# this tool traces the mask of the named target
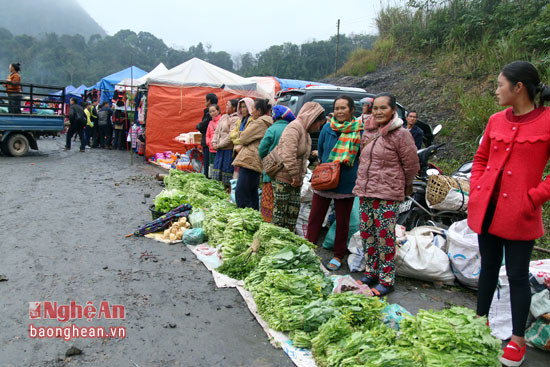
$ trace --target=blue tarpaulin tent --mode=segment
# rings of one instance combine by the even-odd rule
[[[279,82],[281,90],[304,88],[311,85],[320,86],[332,86],[334,85],[316,82],[289,79],[283,79],[275,77],[275,79]]]
[[[125,79],[130,78],[139,78],[147,74],[147,72],[137,67],[133,66],[123,70],[105,77],[100,80],[93,88],[99,90],[101,94],[100,103],[111,100],[112,98],[114,89],[116,84]]]
[[[68,93],[72,96],[80,97],[84,94],[87,89],[87,87],[83,84]]]

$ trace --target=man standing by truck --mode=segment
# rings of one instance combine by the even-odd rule
[[[77,103],[77,99],[73,97],[70,99],[69,120],[70,124],[69,128],[67,132],[66,141],[66,145],[64,150],[70,150],[71,146],[71,140],[75,133],[78,134],[80,141],[80,152],[85,152],[85,146],[84,127],[86,126],[87,120],[85,113],[82,107]]]

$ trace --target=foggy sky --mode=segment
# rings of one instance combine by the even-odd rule
[[[211,45],[213,51],[226,51],[233,54],[248,52],[256,53],[273,45],[288,42],[299,44],[313,40],[325,40],[336,34],[336,19],[341,18],[341,33],[361,33],[376,34],[375,18],[380,6],[389,2],[381,0],[340,0],[336,1],[288,0],[267,1],[231,0],[190,1],[186,0],[121,0],[117,1],[107,0],[77,0],[81,5],[110,36],[122,29],[129,29],[136,32],[143,31],[149,32],[164,41],[167,46],[186,49],[200,42],[206,45]]]

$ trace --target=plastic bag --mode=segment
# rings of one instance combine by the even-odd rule
[[[239,179],[232,179],[230,180],[231,192],[231,201],[234,203],[236,203],[235,193],[236,189],[237,181]]]
[[[539,318],[526,330],[525,337],[528,345],[536,347],[543,350],[550,351],[550,324],[544,318]]]
[[[300,208],[299,217],[298,215],[296,226],[296,234],[304,238],[305,238],[307,233],[308,221],[311,210],[311,203],[301,203]]]
[[[347,259],[350,272],[357,272],[364,271],[366,265],[365,261],[364,250],[361,237],[359,231],[353,234],[348,246],[348,250],[350,254]]]
[[[399,331],[399,324],[403,319],[405,315],[413,316],[407,310],[398,304],[389,304],[382,312],[382,320],[387,326],[392,328]]]
[[[192,213],[190,214],[188,218],[193,228],[202,228],[202,225],[205,219],[205,214],[203,210],[199,208],[197,209],[193,209]]]
[[[532,298],[530,309],[531,314],[536,318],[542,315],[550,312],[550,293],[548,289],[546,289],[541,292],[534,294]]]
[[[349,229],[347,245],[348,245],[351,239],[353,234],[359,231],[359,223],[360,219],[359,208],[359,197],[355,197],[350,217]],[[336,220],[330,227],[328,232],[322,245],[325,249],[333,249],[334,247],[335,236],[336,228]]]
[[[440,281],[447,284],[454,284],[455,277],[451,269],[450,262],[448,256],[440,247],[445,247],[444,243],[446,242],[443,229],[431,226],[422,226],[415,228],[407,233],[405,242],[400,242],[396,249],[395,263],[397,275],[427,281]]]
[[[182,243],[185,245],[196,245],[200,244],[204,242],[204,236],[202,228],[194,228],[185,231],[182,238]]]
[[[467,219],[453,223],[448,230],[448,256],[450,260],[452,269],[459,282],[468,287],[477,289],[481,265],[478,243],[478,235],[470,229],[467,224]]]
[[[502,266],[499,273],[499,279],[497,287],[494,294],[488,316],[489,325],[491,329],[491,334],[496,337],[502,340],[505,340],[511,337],[512,333],[511,305],[510,300],[510,289],[505,267],[506,266]]]

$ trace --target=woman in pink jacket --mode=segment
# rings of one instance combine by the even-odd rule
[[[505,366],[520,366],[524,359],[525,351],[525,326],[529,312],[531,297],[529,282],[529,262],[535,239],[543,236],[542,205],[550,199],[550,179],[541,180],[544,170],[550,156],[550,108],[543,106],[544,101],[550,100],[550,89],[542,84],[536,68],[528,62],[517,61],[505,66],[498,77],[496,93],[499,105],[512,107],[490,116],[482,141],[474,158],[470,183],[470,197],[468,206],[468,224],[478,235],[481,264],[478,293],[477,314],[484,317],[488,314],[496,287],[504,252],[511,299],[513,334],[511,340],[504,349],[501,361]],[[535,99],[540,92],[540,105],[536,106]]]
[[[360,198],[360,230],[365,253],[366,267],[364,276],[360,281],[371,286],[379,282],[373,290],[376,295],[382,296],[392,291],[395,279],[395,229],[397,218],[397,209],[400,202],[404,200],[405,188],[412,186],[412,182],[420,168],[415,144],[411,134],[403,126],[403,121],[397,116],[395,97],[388,93],[381,93],[374,98],[372,115],[365,122],[361,145],[361,152],[356,184],[353,193]]]
[[[221,117],[219,105],[215,104],[211,104],[209,107],[209,113],[211,117],[211,120],[208,126],[206,136],[206,142],[209,149],[209,171],[208,169],[209,175],[208,179],[212,177],[213,168],[216,154],[216,150],[212,143],[213,137]]]

